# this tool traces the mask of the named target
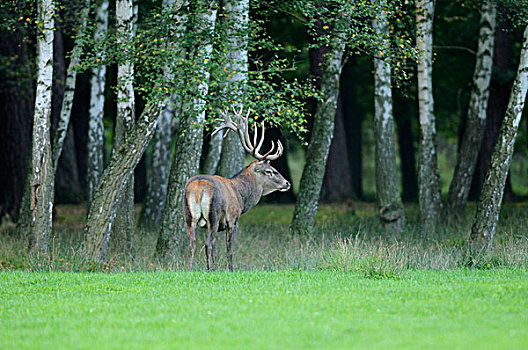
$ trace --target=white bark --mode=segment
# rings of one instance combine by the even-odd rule
[[[37,38],[37,64],[38,70],[33,121],[32,143],[31,174],[30,184],[31,188],[30,213],[30,249],[47,255],[49,235],[51,235],[53,206],[51,192],[53,180],[50,137],[52,94],[54,22],[53,15],[53,0],[41,0],[38,4],[38,18],[39,22]]]
[[[92,69],[91,79],[90,83],[91,87],[88,130],[87,149],[87,168],[88,198],[89,204],[92,200],[94,194],[99,182],[104,166],[104,129],[103,125],[104,107],[104,99],[106,68],[104,64],[104,54],[99,59],[99,66]],[[96,11],[94,37],[94,42],[98,43],[105,37],[108,29],[108,9],[109,5],[108,0],[101,0]]]
[[[231,76],[228,80],[226,86],[225,94],[233,105],[244,104],[243,97],[243,91],[248,78],[248,36],[249,14],[249,0],[228,0],[224,1],[225,11],[226,36],[228,53],[227,70]],[[235,133],[229,133],[227,137],[223,139],[223,148],[218,171],[221,176],[231,177],[243,168],[245,152],[239,139]],[[214,151],[222,137],[219,132],[211,141],[211,149]]]
[[[486,249],[491,246],[499,216],[506,180],[514,150],[514,146],[528,90],[528,25],[524,31],[524,38],[517,75],[513,85],[505,117],[503,121],[497,142],[490,163],[490,167],[486,176],[480,200],[477,208],[477,212],[471,232],[471,239],[477,249]]]
[[[314,119],[314,124],[312,134],[306,155],[306,162],[303,171],[291,226],[294,231],[305,232],[313,230],[327,159],[333,135],[342,66],[346,41],[342,32],[338,32],[332,38],[321,80],[321,99],[318,103]],[[348,22],[343,10],[340,20]]]
[[[127,131],[131,129],[134,123],[134,91],[133,87],[134,71],[134,67],[132,62],[128,60],[119,64],[117,76],[118,81],[117,98],[117,118],[118,122],[122,121],[124,128],[124,135],[116,135],[117,143],[114,149],[118,149],[124,141],[125,136]],[[122,47],[122,51],[128,51],[127,46],[131,44],[134,38],[134,25],[133,21],[134,15],[134,8],[132,0],[116,0],[117,41],[117,45]]]
[[[159,113],[157,103],[151,103],[146,106],[125,143],[120,150],[113,153],[109,163],[102,176],[100,184],[96,190],[92,204],[88,212],[85,237],[80,254],[87,260],[102,262],[106,261],[112,223],[115,218],[118,202],[126,187],[126,180],[133,171],[143,154],[154,132]]]
[[[226,147],[223,147],[224,139],[224,134],[223,130],[221,130],[215,134],[211,136],[209,143],[209,147],[207,155],[203,166],[202,173],[207,174],[217,174],[223,150],[226,150]]]
[[[480,28],[477,53],[473,78],[473,86],[469,104],[468,113],[465,131],[459,152],[455,170],[449,191],[449,199],[448,203],[450,210],[452,216],[457,216],[463,213],[465,209],[469,195],[471,184],[481,145],[486,122],[490,83],[492,72],[493,57],[496,21],[496,6],[494,1],[489,0],[483,4],[481,12]]]
[[[433,95],[432,76],[433,23],[435,0],[417,0],[417,47],[419,51],[418,66],[418,88],[419,110],[420,138],[419,165],[419,202],[422,225],[425,232],[430,232],[435,229],[441,209],[440,176],[437,161],[436,136]]]
[[[189,101],[185,103],[184,108],[185,117],[180,122],[178,138],[169,176],[169,185],[161,230],[157,246],[158,252],[175,256],[179,236],[185,232],[181,205],[185,182],[198,172],[202,146],[203,128],[205,120],[205,108],[206,102],[205,97],[208,92],[210,72],[207,63],[211,57],[213,46],[212,40],[217,12],[217,1],[201,1],[202,8],[197,16],[197,23],[193,30],[202,38],[201,43],[195,50],[195,59],[200,63],[195,73],[191,78],[191,83],[196,89]]]
[[[388,62],[384,61],[388,55],[389,43],[382,37],[388,34],[388,20],[385,10],[386,0],[379,0],[380,11],[373,23],[374,30],[380,37],[382,46],[379,51],[382,57],[374,58],[375,104],[376,146],[376,186],[379,205],[379,215],[386,229],[392,233],[397,233],[402,229],[404,222],[404,214],[397,179],[396,157],[394,133],[394,124],[392,100],[391,68]]]
[[[152,144],[152,159],[147,181],[147,189],[144,209],[142,215],[142,223],[145,227],[153,229],[159,229],[163,215],[167,193],[167,186],[170,163],[170,156],[172,145],[173,121],[177,116],[177,108],[179,108],[181,98],[177,94],[173,94],[162,110],[156,129]],[[169,49],[176,53],[178,58],[184,58],[185,54],[184,50],[178,50],[187,24],[187,12],[179,10],[184,6],[187,5],[187,1],[164,0],[162,4],[164,13],[168,13],[172,23],[170,36],[176,38],[169,43]],[[164,75],[166,81],[171,82],[176,78],[172,65],[168,64],[164,67]]]
[[[117,45],[123,52],[127,58],[124,62],[119,63],[117,69],[117,109],[116,122],[114,134],[114,145],[113,152],[117,152],[127,140],[132,129],[135,123],[135,103],[133,83],[134,79],[134,65],[128,58],[129,54],[129,46],[133,43],[135,35],[135,20],[137,17],[137,7],[134,6],[133,0],[116,0],[116,25]],[[119,198],[117,210],[114,223],[110,222],[110,224],[113,228],[117,251],[121,251],[128,255],[132,256],[135,254],[134,209],[134,176],[132,171],[126,181],[126,186],[123,195]],[[105,242],[110,240],[106,237]],[[102,249],[106,250],[106,246]]]
[[[53,167],[53,173],[55,174],[68,129],[74,97],[77,73],[76,69],[79,63],[82,52],[82,47],[80,39],[77,39],[72,50],[70,58],[70,62],[67,70],[67,74],[63,99],[57,128],[55,133],[52,151]],[[90,0],[85,0],[80,14],[81,18],[78,30],[77,31],[77,37],[82,38],[86,29],[90,6]]]

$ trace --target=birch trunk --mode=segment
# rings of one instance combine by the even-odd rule
[[[100,65],[92,70],[90,84],[91,85],[89,114],[87,147],[87,172],[88,194],[88,203],[91,203],[104,167],[104,129],[103,125],[104,107],[104,96],[106,77],[106,67],[104,64],[104,54],[100,59]],[[100,0],[96,10],[95,20],[94,41],[96,43],[100,42],[106,35],[108,28],[108,9],[109,5],[108,0]]]
[[[35,105],[33,121],[30,190],[30,238],[29,245],[31,251],[43,254],[48,254],[48,243],[52,227],[52,214],[53,204],[51,200],[51,195],[53,179],[50,135],[51,127],[52,84],[53,66],[53,45],[54,33],[53,4],[51,0],[41,0],[38,4],[38,17],[41,24],[37,38],[37,65],[38,69]]]
[[[167,184],[170,165],[170,156],[172,145],[173,125],[173,121],[177,116],[177,112],[180,107],[180,96],[173,95],[162,110],[161,114],[152,143],[152,159],[147,181],[147,188],[144,209],[141,218],[141,225],[150,230],[158,231],[161,225],[167,192]],[[176,39],[174,43],[174,48],[180,52],[179,56],[183,58],[186,55],[179,45],[179,42],[185,32],[187,21],[187,11],[178,11],[184,6],[186,6],[186,2],[174,0],[163,0],[163,10],[170,14],[174,24],[174,28],[171,28]],[[175,78],[171,65],[167,65],[164,69],[164,74],[167,81],[173,81]]]
[[[477,254],[491,247],[497,222],[498,222],[505,184],[514,150],[514,146],[528,90],[528,25],[524,31],[524,38],[517,75],[512,87],[507,110],[491,160],[489,169],[484,184],[482,193],[477,208],[477,213],[471,231],[470,240],[474,250]],[[478,259],[478,256],[473,257]]]
[[[88,213],[85,239],[82,246],[82,255],[87,261],[105,262],[107,255],[108,245],[119,199],[125,190],[128,178],[141,158],[154,133],[159,114],[158,105],[153,103],[146,106],[123,145],[113,153],[109,163],[102,174],[100,183],[96,191]]]
[[[211,136],[209,143],[208,153],[204,162],[202,172],[205,174],[219,174],[218,169],[222,155],[224,139],[224,134],[223,130],[222,130]],[[228,133],[228,137],[230,136]]]
[[[173,113],[165,107],[160,116],[152,144],[152,158],[150,170],[148,174],[147,187],[144,210],[142,214],[141,225],[145,228],[151,230],[159,230],[163,215],[167,190],[167,185],[170,163],[170,158],[172,142],[172,123]]]
[[[418,89],[419,111],[420,137],[418,182],[419,186],[419,203],[422,227],[426,233],[432,232],[439,221],[441,206],[440,177],[437,163],[436,134],[434,111],[432,76],[433,21],[435,0],[418,0],[417,5],[417,47],[419,51],[418,68]]]
[[[90,6],[90,0],[85,0],[80,14],[81,20],[77,32],[77,39],[71,52],[70,61],[67,71],[63,97],[58,124],[55,132],[52,151],[53,167],[53,173],[56,174],[59,159],[61,154],[68,129],[74,97],[77,74],[77,66],[79,65],[82,52],[82,43],[79,38],[82,38],[86,29]]]
[[[90,7],[90,0],[85,0],[80,15],[80,22],[76,33],[77,39],[74,44],[70,57],[70,62],[66,74],[66,78],[64,84],[64,90],[57,125],[53,139],[52,152],[52,175],[54,179],[50,193],[51,197],[50,200],[53,204],[55,201],[55,188],[58,178],[58,173],[59,162],[68,131],[71,130],[68,138],[71,147],[73,144],[73,132],[70,126],[70,120],[74,97],[77,74],[76,69],[80,62],[80,58],[82,53],[82,44],[81,39],[86,29]],[[72,179],[78,179],[78,175],[76,169],[72,170],[68,169],[72,175]],[[73,190],[71,194],[70,200],[79,194],[80,191]],[[73,156],[68,158],[71,160],[70,165],[74,164],[76,168],[76,160]]]
[[[511,89],[515,76],[512,72],[516,69],[512,61],[513,53],[513,47],[512,26],[510,21],[502,10],[498,6],[497,20],[498,20],[494,35],[495,39],[493,58],[492,76],[490,86],[490,95],[488,101],[487,113],[485,127],[477,162],[473,176],[472,184],[469,197],[470,200],[478,201],[483,188],[483,184],[488,170],[492,154],[496,144],[502,123],[504,119],[508,105]],[[504,200],[513,199],[514,196],[511,183],[511,177],[509,174],[505,186]]]
[[[383,47],[379,52],[383,54],[381,59],[374,57],[374,81],[375,85],[374,94],[376,138],[375,156],[376,172],[376,189],[379,205],[379,215],[385,229],[391,233],[398,233],[402,230],[404,222],[404,213],[397,180],[396,153],[395,149],[393,107],[391,79],[391,69],[389,63],[383,60],[389,49],[389,44],[386,42],[382,42]],[[386,2],[385,0],[380,0],[378,4],[380,5],[380,10],[373,24],[375,32],[380,35],[387,35],[389,31],[387,15],[384,9]]]
[[[362,122],[363,118],[358,109],[357,93],[357,89],[362,87],[357,82],[357,77],[354,71],[356,64],[355,59],[350,58],[344,66],[341,76],[340,92],[342,101],[347,101],[347,103],[342,103],[345,138],[348,156],[348,161],[351,173],[350,172],[352,195],[352,199],[360,199],[363,195],[362,180],[363,176],[362,171],[363,167],[362,154]]]
[[[344,33],[337,33],[332,39],[326,60],[321,81],[321,100],[317,106],[314,118],[314,123],[310,141],[306,155],[306,160],[301,179],[300,186],[291,226],[294,231],[301,232],[306,232],[313,229],[327,158],[332,139],[339,92],[340,78],[345,47]]]
[[[402,187],[402,200],[405,202],[416,202],[418,197],[418,185],[416,165],[415,155],[416,153],[415,149],[412,122],[415,116],[414,108],[412,108],[408,98],[403,96],[401,92],[397,90],[393,90],[393,112],[397,128],[399,152],[401,165]]]
[[[448,200],[448,204],[451,216],[458,216],[463,213],[467,204],[473,176],[478,158],[478,153],[480,149],[486,123],[487,109],[492,70],[494,43],[494,35],[496,24],[496,6],[494,2],[490,0],[485,2],[482,6],[480,25],[480,29],[473,81],[473,86],[469,104],[467,120],[465,131],[459,152],[457,162],[449,191]]]
[[[247,80],[248,62],[248,40],[249,10],[249,0],[228,0],[224,2],[225,11],[226,35],[228,55],[227,71],[233,76],[227,81],[226,92],[228,97],[232,100],[234,104],[243,104],[244,102],[242,98],[243,94],[244,86]],[[230,133],[223,139],[222,152],[218,169],[219,175],[226,177],[231,177],[241,170],[244,164],[245,152],[240,142],[239,137],[234,133]],[[215,150],[214,144],[212,144],[210,149]],[[211,140],[219,142],[214,136]],[[220,137],[220,132],[216,135],[219,135],[215,137]]]
[[[117,65],[117,109],[116,124],[114,134],[114,152],[118,150],[126,141],[133,127],[135,120],[135,104],[133,84],[134,76],[134,67],[131,61],[126,61]],[[132,171],[126,181],[126,186],[123,194],[120,198],[116,213],[115,220],[113,227],[114,239],[116,243],[116,251],[122,252],[132,257],[135,255],[134,205],[134,175]],[[133,0],[116,0],[116,22],[117,45],[122,47],[124,53],[129,45],[135,38],[134,10]],[[108,238],[105,242],[109,242]]]
[[[344,201],[348,200],[353,196],[352,185],[352,175],[353,171],[350,165],[347,144],[343,109],[342,87],[338,99],[334,124],[334,131],[325,168],[325,172],[321,188],[320,201]]]
[[[177,134],[178,138],[172,162],[169,178],[168,191],[161,229],[157,244],[158,253],[172,256],[176,256],[177,245],[179,238],[185,231],[181,204],[183,196],[184,185],[189,178],[197,173],[202,149],[203,127],[205,120],[205,97],[208,92],[208,85],[210,73],[204,62],[208,62],[212,54],[213,44],[210,39],[214,30],[217,11],[217,1],[205,1],[200,4],[204,7],[197,16],[198,25],[193,26],[204,43],[195,51],[200,63],[193,78],[196,82],[196,92],[184,108],[185,116],[180,120]]]

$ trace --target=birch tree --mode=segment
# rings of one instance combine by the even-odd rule
[[[225,10],[224,20],[226,25],[227,57],[227,63],[226,68],[232,76],[227,82],[225,91],[232,104],[243,104],[243,93],[244,85],[247,80],[248,62],[248,35],[249,13],[249,0],[229,0],[224,2]],[[222,149],[218,172],[221,176],[230,177],[234,175],[243,167],[245,154],[239,139],[235,133],[229,133],[223,140]],[[222,140],[223,133],[218,133],[212,138],[211,149],[215,155],[218,153],[218,140]]]
[[[299,232],[305,232],[313,229],[325,168],[326,161],[331,143],[334,129],[334,125],[342,66],[346,41],[342,27],[338,27],[331,39],[321,81],[321,99],[317,105],[311,138],[307,149],[306,160],[301,179],[299,191],[291,225],[293,230]],[[348,23],[344,11],[340,11],[341,17],[336,24],[344,26],[342,22]]]
[[[70,148],[74,147],[73,130],[70,122],[75,90],[78,69],[81,59],[90,8],[90,0],[85,0],[79,14],[80,19],[76,31],[74,44],[70,56],[70,60],[66,74],[64,86],[64,92],[59,113],[59,118],[53,140],[52,151],[52,175],[54,179],[50,193],[52,197],[50,200],[54,203],[56,199],[55,192],[56,183],[59,190],[61,181],[66,176],[60,176],[59,161],[62,155],[62,161],[68,158],[73,166],[68,167],[68,180],[78,179],[77,167],[75,154],[75,150]],[[66,154],[61,153],[66,142]],[[80,193],[80,187],[77,191],[71,190],[67,192]],[[67,167],[62,164],[62,171]]]
[[[483,3],[481,11],[480,28],[473,80],[473,85],[470,99],[465,132],[458,155],[457,162],[452,181],[450,185],[448,199],[448,207],[452,216],[458,216],[464,212],[468,199],[472,180],[478,158],[478,153],[480,149],[486,123],[489,90],[492,71],[494,44],[494,36],[496,24],[496,14],[497,10],[494,1],[489,0]]]
[[[32,146],[30,176],[30,238],[29,245],[31,250],[38,253],[47,254],[49,237],[51,233],[53,204],[51,195],[53,178],[50,134],[51,128],[51,100],[53,67],[54,9],[52,0],[39,0],[38,5],[38,14],[39,30],[37,36],[37,88],[35,98],[35,106],[33,119]]]
[[[105,262],[107,257],[109,241],[119,199],[124,193],[128,178],[133,172],[135,167],[141,158],[154,132],[159,115],[159,106],[157,102],[152,102],[147,105],[123,144],[118,150],[113,153],[109,163],[103,173],[89,210],[85,230],[85,239],[82,245],[81,254],[86,261]]]
[[[105,58],[104,53],[105,48],[103,47],[98,58],[98,65],[91,69],[91,73],[90,86],[91,86],[87,145],[87,172],[88,194],[88,203],[91,203],[101,175],[104,167],[104,128],[103,124],[104,108],[104,95],[106,79],[106,67],[104,62]],[[95,25],[93,39],[96,44],[100,43],[107,33],[108,27],[108,9],[109,5],[108,0],[99,0],[97,6],[95,16]]]
[[[528,89],[528,26],[526,26],[517,74],[513,84],[505,117],[502,124],[497,142],[490,162],[490,166],[484,182],[482,193],[477,207],[477,211],[471,231],[470,240],[473,249],[474,259],[473,263],[477,263],[481,253],[491,247],[495,231],[499,216],[505,184],[514,150],[514,145],[522,115]]]
[[[90,0],[85,0],[81,9],[80,16],[80,21],[78,29],[76,33],[76,40],[70,56],[70,62],[67,71],[63,97],[58,124],[55,132],[52,149],[53,169],[53,174],[55,174],[57,169],[58,163],[69,126],[74,97],[78,66],[80,62],[82,52],[83,42],[82,42],[87,25],[90,6]]]
[[[144,208],[141,219],[141,224],[148,229],[159,230],[163,215],[167,191],[167,185],[170,163],[170,155],[172,146],[173,134],[173,119],[177,118],[177,114],[181,106],[181,96],[174,93],[167,102],[162,110],[156,129],[152,144],[152,158],[150,170],[147,181],[147,189]],[[163,0],[163,10],[172,23],[169,35],[175,39],[171,44],[172,49],[179,52],[176,56],[176,60],[184,58],[185,54],[181,46],[181,42],[186,29],[187,21],[187,12],[177,10],[187,7],[187,2],[172,0]],[[168,82],[181,78],[174,75],[172,66],[168,64],[164,68],[164,74]]]
[[[203,133],[203,127],[205,120],[205,97],[208,93],[210,72],[207,64],[211,57],[213,46],[211,39],[215,26],[217,11],[217,1],[205,0],[199,3],[196,21],[193,26],[195,32],[200,39],[194,53],[194,58],[197,63],[195,73],[188,78],[195,89],[188,101],[184,101],[183,109],[184,113],[178,125],[177,137],[178,137],[170,170],[167,196],[160,233],[157,244],[158,253],[175,256],[178,239],[185,229],[182,212],[180,206],[182,201],[184,185],[189,178],[197,173],[201,154]]]
[[[379,53],[381,57],[374,57],[374,106],[374,113],[376,132],[375,160],[376,166],[376,190],[379,206],[379,216],[386,230],[393,233],[401,232],[404,222],[404,213],[396,175],[396,157],[394,133],[394,123],[392,103],[391,68],[389,64],[385,59],[390,48],[387,40],[381,37],[380,49]],[[389,31],[388,20],[385,9],[386,1],[381,0],[377,2],[380,7],[377,16],[373,23],[374,31],[381,35],[387,35]]]
[[[134,77],[134,67],[132,62],[127,59],[120,63],[117,68],[117,109],[116,124],[114,134],[114,151],[118,150],[125,142],[135,122],[135,104],[133,83]],[[118,250],[121,250],[133,257],[135,248],[134,211],[134,177],[132,172],[126,180],[127,184],[124,193],[120,198],[115,220],[114,229],[114,237],[118,246]],[[129,43],[133,42],[135,35],[135,26],[134,21],[135,17],[134,8],[134,4],[132,0],[116,0],[116,26],[117,44],[125,52]]]
[[[418,63],[418,71],[417,75],[418,81],[419,118],[420,130],[419,167],[418,181],[419,187],[419,203],[422,227],[426,233],[434,230],[438,222],[441,208],[440,176],[437,161],[436,138],[432,78],[433,21],[435,0],[418,0],[416,4],[417,8],[417,33]]]

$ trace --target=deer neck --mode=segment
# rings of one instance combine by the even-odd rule
[[[250,166],[246,167],[243,171],[232,179],[234,185],[233,187],[237,195],[242,206],[242,213],[244,213],[259,202],[260,198],[262,197],[263,191],[262,185],[260,185],[256,179],[255,175],[251,171]]]

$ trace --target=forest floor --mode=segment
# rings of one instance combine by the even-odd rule
[[[259,205],[243,216],[234,254],[235,273],[226,273],[225,236],[218,234],[218,272],[205,273],[204,232],[199,231],[195,272],[186,271],[189,255],[185,236],[181,240],[178,256],[168,260],[155,256],[156,232],[137,231],[136,259],[132,261],[115,252],[111,253],[108,264],[97,265],[82,263],[77,254],[83,235],[84,206],[57,206],[50,255],[38,257],[27,255],[25,238],[11,230],[0,231],[0,348],[228,348],[384,348],[397,349],[430,348],[528,348],[528,206],[524,204],[508,204],[503,208],[492,250],[478,262],[470,261],[465,246],[475,209],[470,207],[466,216],[458,221],[444,220],[434,235],[424,236],[418,227],[418,213],[415,205],[406,206],[407,222],[404,231],[399,235],[385,234],[379,222],[375,203],[343,203],[338,205],[323,205],[318,212],[318,226],[311,235],[292,235],[288,227],[293,209],[291,205]]]

